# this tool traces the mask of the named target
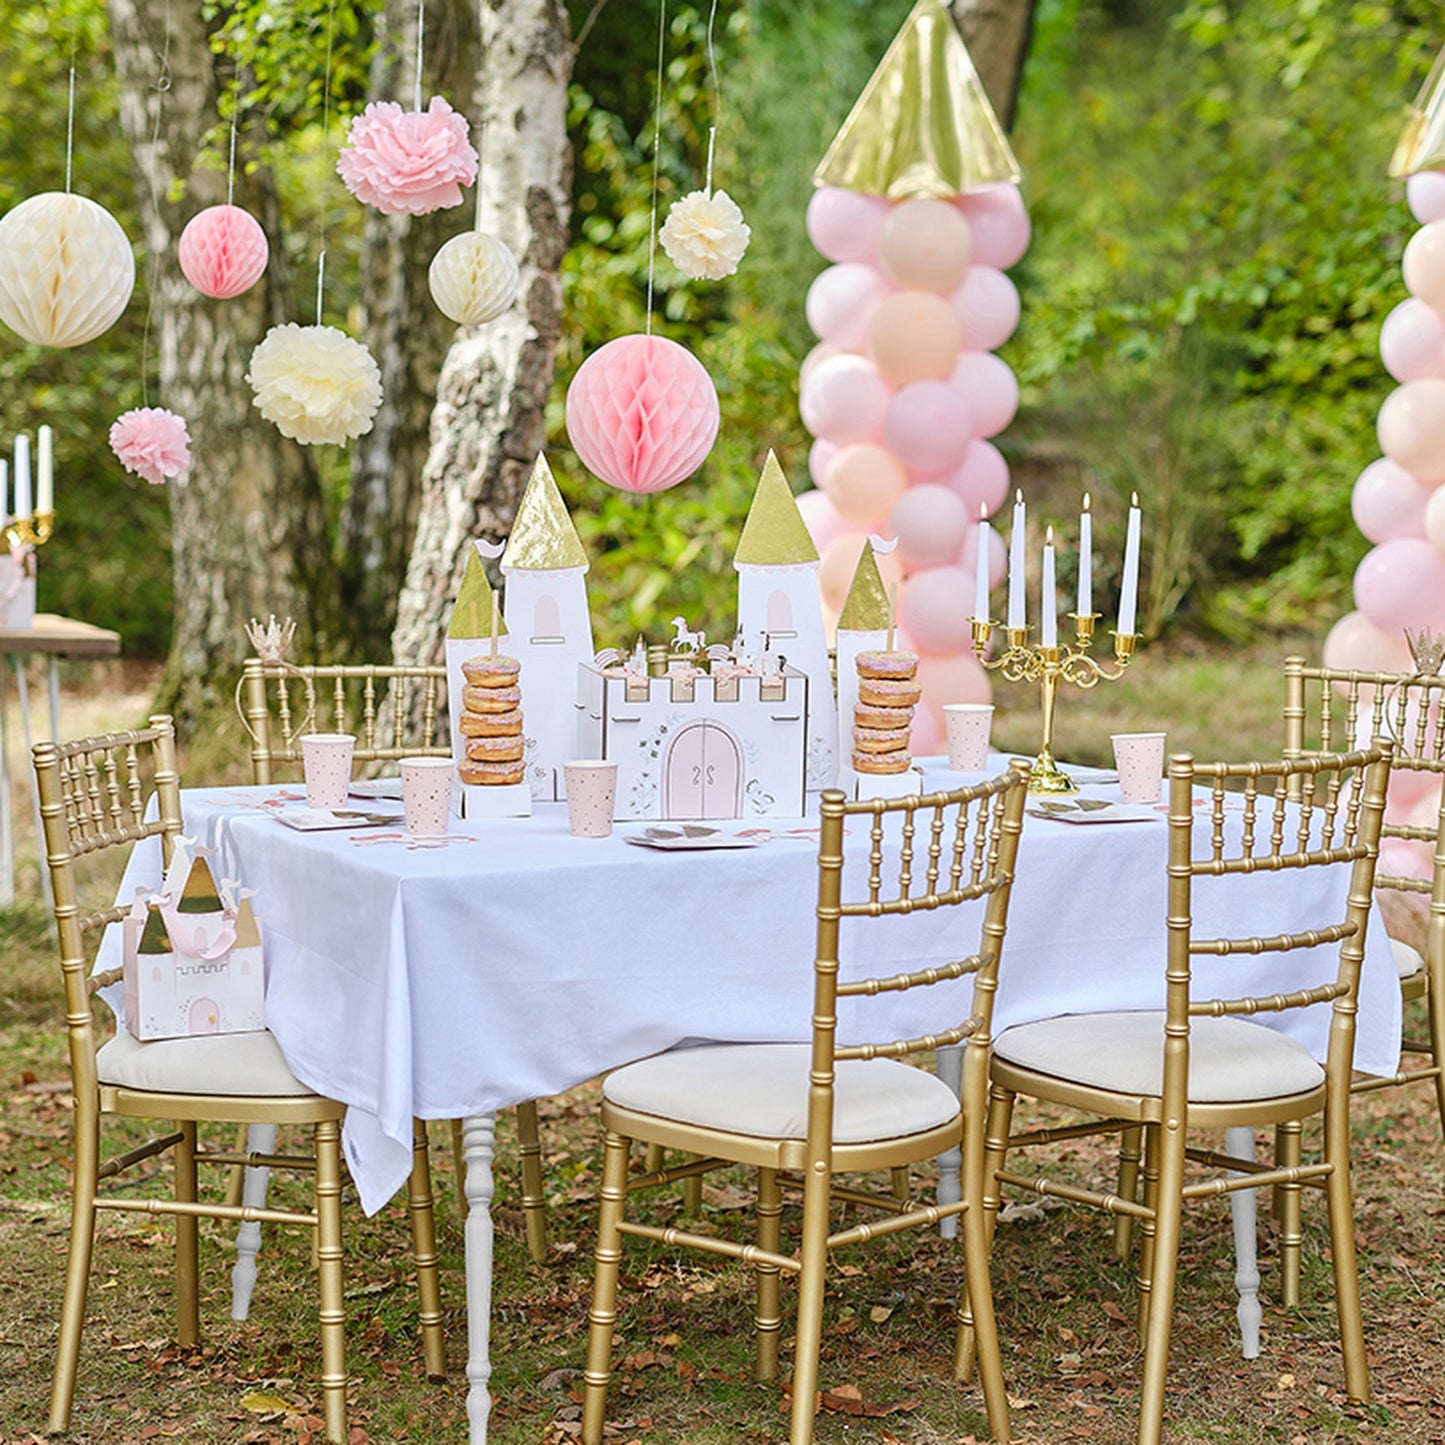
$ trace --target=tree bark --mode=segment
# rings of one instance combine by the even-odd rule
[[[1007,132],[1012,130],[1021,80],[1032,32],[1036,0],[952,0],[951,10],[976,68],[1002,125]]]
[[[427,285],[430,261],[444,241],[473,224],[471,196],[462,206],[420,217],[390,216],[366,207],[361,268],[362,338],[377,360],[384,378],[384,396],[370,432],[357,440],[352,453],[351,488],[340,523],[340,566],[345,628],[358,656],[375,656],[390,636],[416,527],[423,470],[429,451],[428,427],[441,364],[456,328],[432,303]],[[470,100],[478,69],[477,18],[473,0],[452,0],[429,6],[423,42],[423,106],[437,94],[471,117]],[[414,0],[388,0],[371,76],[369,98],[414,106],[418,8]]]
[[[510,311],[488,325],[458,330],[442,366],[422,482],[421,506],[392,641],[393,657],[401,663],[435,663],[443,656],[443,635],[470,539],[483,532],[495,537],[507,534],[523,487],[545,438],[545,414],[561,320],[560,266],[567,247],[570,206],[570,153],[566,131],[567,91],[573,56],[562,0],[488,0],[487,30],[470,113],[487,121],[483,154],[482,227],[501,236],[519,260],[522,290]]]
[[[263,165],[238,180],[235,201],[258,216],[271,241],[270,265],[261,281],[241,297],[219,303],[199,295],[182,276],[174,254],[181,229],[196,211],[226,201],[225,171],[195,167],[199,120],[216,116],[222,86],[200,7],[147,5],[136,0],[108,0],[121,93],[121,123],[131,150],[143,227],[159,384],[149,398],[183,415],[189,428],[193,461],[184,482],[170,484],[176,623],[162,699],[183,717],[193,717],[228,696],[249,647],[242,628],[250,616],[289,615],[311,636],[327,627],[335,611],[334,573],[329,561],[324,508],[316,469],[305,450],[284,439],[254,411],[245,375],[251,352],[268,327],[293,318],[292,289],[279,236],[279,209],[273,177]]]

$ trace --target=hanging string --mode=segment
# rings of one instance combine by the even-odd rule
[[[713,97],[713,117],[709,132],[704,193],[710,198],[712,194],[712,186],[715,140],[721,117],[721,94],[714,42],[714,28],[719,0],[712,0],[706,35],[706,54]]]
[[[660,0],[659,27],[654,126],[646,308],[646,333],[649,337],[652,332],[660,158],[660,146],[666,27],[666,0]]]
[[[235,160],[237,137],[237,115],[239,107],[239,67],[233,80],[230,126],[227,184],[227,206],[231,206],[233,202],[235,174]]]
[[[172,84],[169,62],[169,48],[171,36],[171,21],[170,0],[166,1],[163,20],[163,47],[158,54],[160,73],[150,88],[156,92],[154,119],[151,138],[147,174],[153,214],[159,219],[160,203],[156,175],[157,158],[164,99]],[[153,247],[149,268],[147,306],[143,325],[141,365],[142,405],[148,407],[148,355],[158,281],[160,250]],[[67,156],[67,191],[69,187],[69,156]],[[72,101],[74,71],[72,69]]]
[[[65,161],[65,190],[68,195],[72,187],[72,174],[76,83],[76,70],[73,58],[69,73],[69,88]]]
[[[323,94],[323,179],[320,211],[316,303],[316,326],[322,325],[327,228],[326,181],[330,172],[329,145],[329,116],[333,42],[334,0],[328,2],[325,67]]]
[[[481,90],[480,101],[480,117],[477,129],[477,143],[478,165],[476,185],[475,229],[479,232],[483,230],[483,199],[489,100],[489,65],[492,40],[492,12],[486,0],[479,0],[478,26],[480,51],[478,69]]]
[[[419,0],[418,9],[416,58],[413,110],[419,113],[422,109],[425,0]]]

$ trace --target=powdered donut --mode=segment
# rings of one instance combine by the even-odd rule
[[[917,655],[903,651],[887,651],[881,650],[864,650],[856,656],[856,666],[859,677],[901,679],[914,677],[918,663]]]
[[[859,702],[870,706],[899,708],[916,704],[921,700],[921,688],[915,680],[898,680],[864,677],[859,679]]]
[[[906,751],[898,751],[880,754],[865,753],[855,750],[852,754],[852,763],[855,770],[860,773],[877,774],[899,774],[907,770],[911,764],[911,755]]]
[[[911,722],[913,713],[912,705],[879,707],[859,704],[854,710],[854,720],[857,726],[865,728],[880,729],[906,728]]]
[[[508,712],[485,714],[462,711],[459,720],[459,730],[465,737],[490,737],[520,734],[523,724],[523,713],[515,709]]]
[[[491,762],[466,761],[460,764],[458,770],[463,783],[474,785],[500,785],[520,783],[524,776],[524,765],[521,761]]]
[[[519,735],[492,737],[473,737],[466,745],[467,758],[472,761],[485,762],[510,762],[519,760],[523,757],[524,741]]]
[[[463,693],[463,706],[466,711],[481,714],[507,713],[517,709],[521,701],[521,689],[515,686],[501,686],[493,687],[467,686]]]
[[[507,686],[516,682],[520,669],[519,659],[503,655],[493,657],[484,654],[464,660],[461,667],[469,684],[483,686]]]
[[[872,754],[884,754],[906,749],[909,741],[909,728],[895,728],[886,730],[855,727],[853,734],[853,743],[857,751]]]

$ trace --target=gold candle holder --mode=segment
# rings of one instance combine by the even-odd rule
[[[1137,642],[1137,634],[1113,632],[1114,656],[1112,665],[1093,656],[1091,650],[1095,622],[1100,614],[1070,614],[1075,628],[1075,642],[1062,645],[1031,645],[1028,640],[1029,628],[1005,627],[1006,648],[992,660],[986,654],[996,623],[991,619],[972,619],[973,649],[986,670],[999,671],[1007,681],[1038,683],[1041,689],[1042,721],[1041,747],[1030,771],[1029,792],[1041,794],[1065,794],[1077,791],[1077,785],[1057,766],[1051,748],[1057,692],[1061,681],[1091,689],[1101,680],[1115,681],[1125,674]]]
[[[4,531],[7,543],[12,548],[24,545],[34,547],[42,545],[49,540],[54,530],[55,514],[52,510],[40,512],[24,517],[13,517],[6,523]]]

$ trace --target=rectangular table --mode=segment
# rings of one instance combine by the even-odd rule
[[[183,797],[187,832],[216,849],[215,869],[256,888],[268,959],[268,1023],[298,1079],[349,1106],[343,1144],[364,1209],[373,1213],[403,1184],[410,1168],[412,1117],[466,1120],[470,1418],[474,1441],[486,1438],[493,1117],[497,1108],[562,1092],[617,1065],[691,1039],[766,1041],[806,1038],[811,1005],[817,834],[804,822],[768,821],[776,833],[758,848],[671,854],[633,847],[620,837],[585,841],[569,836],[564,804],[539,804],[532,819],[452,823],[464,841],[418,850],[362,832],[298,833],[277,822],[266,805],[288,789],[189,790]],[[1029,816],[1021,843],[995,1016],[996,1032],[1025,1020],[1085,1009],[1163,1008],[1166,826],[1162,810],[1154,821],[1091,827]],[[1345,891],[1340,869],[1204,881],[1195,899],[1199,928],[1219,932],[1277,931],[1335,908]],[[979,913],[968,907],[870,921],[840,960],[842,976],[952,961],[977,945]],[[1400,994],[1391,950],[1376,919],[1368,939],[1358,1018],[1357,1067],[1392,1074],[1399,1058]],[[867,1005],[874,1038],[920,1033],[967,1012],[965,979],[953,1000],[899,995]],[[1296,988],[1296,965],[1268,955],[1199,962],[1210,995]],[[1329,1006],[1289,1015],[1288,1029],[1323,1059]],[[158,858],[138,849],[123,888],[156,881]],[[861,1039],[854,1009],[839,1006],[840,1040]],[[926,774],[928,787],[958,786],[962,778],[937,767]]]

